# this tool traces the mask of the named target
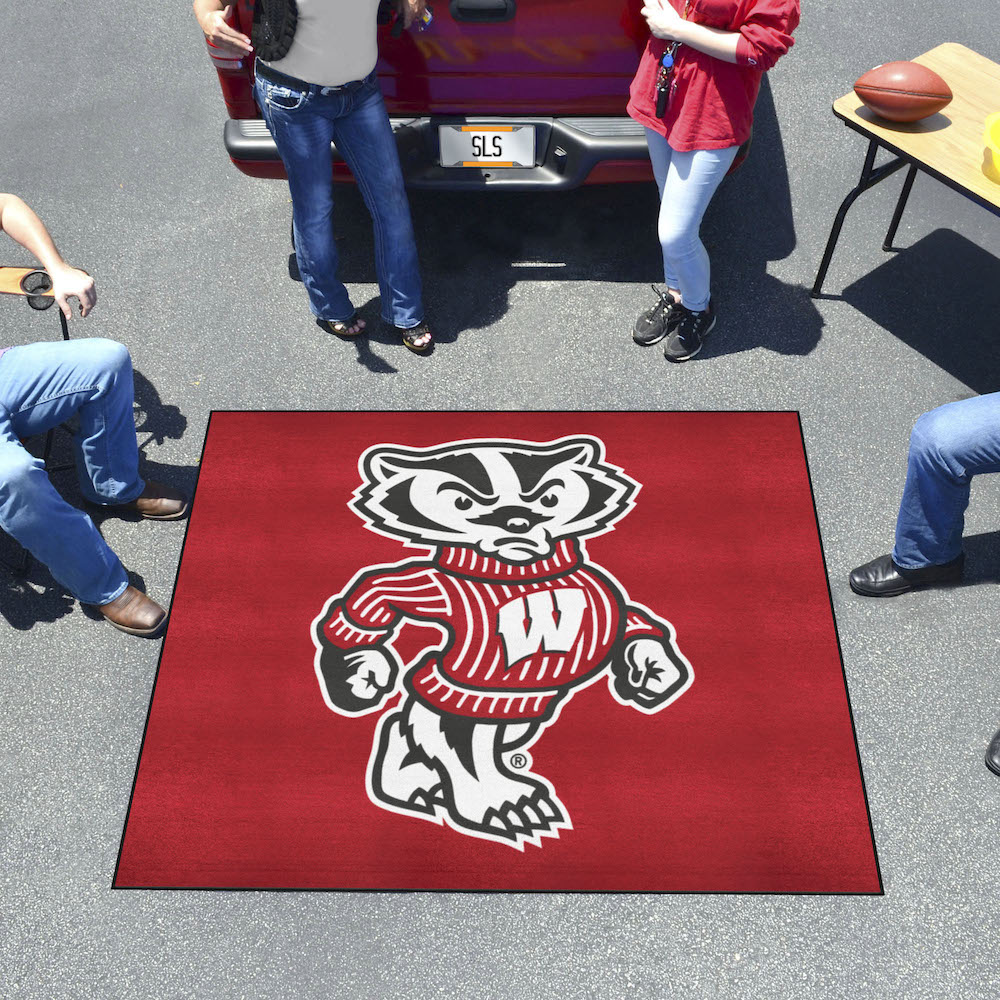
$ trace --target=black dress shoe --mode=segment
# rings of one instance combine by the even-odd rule
[[[988,746],[985,757],[986,766],[995,774],[1000,775],[1000,729],[991,740]]]
[[[964,553],[946,564],[914,569],[904,569],[895,564],[890,554],[880,556],[850,573],[849,581],[852,591],[865,596],[887,597],[899,595],[919,587],[956,583],[961,580],[964,566]]]

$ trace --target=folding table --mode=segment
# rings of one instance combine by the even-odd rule
[[[986,174],[984,132],[986,117],[1000,110],[1000,65],[957,43],[944,43],[912,60],[932,69],[947,82],[953,93],[953,101],[940,112],[915,123],[893,123],[880,118],[864,106],[853,90],[833,103],[833,112],[845,124],[870,140],[859,183],[845,196],[836,216],[811,293],[812,297],[819,297],[847,211],[859,195],[903,167],[909,166],[882,249],[889,252],[918,170],[927,173],[995,215],[1000,215],[1000,185]],[[875,158],[880,147],[895,155],[893,159],[875,167]]]

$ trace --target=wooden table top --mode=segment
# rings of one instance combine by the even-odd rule
[[[982,201],[1000,210],[1000,184],[987,177],[983,170],[986,147],[983,136],[987,116],[1000,111],[1000,65],[957,43],[944,43],[912,60],[933,70],[947,82],[954,95],[952,102],[939,113],[916,123],[893,123],[877,117],[865,107],[853,91],[835,101],[833,105],[834,113],[855,129],[876,139],[933,172],[949,179]]]
[[[41,270],[40,268],[20,267],[0,266],[0,294],[8,294],[27,295],[20,287],[21,280],[28,274]],[[34,295],[53,296],[51,289],[46,292],[30,293]]]

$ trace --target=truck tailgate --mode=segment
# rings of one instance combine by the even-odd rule
[[[482,16],[483,5],[495,2],[502,9],[505,0],[439,0],[433,5],[434,21],[425,32],[410,31],[395,39],[384,28],[380,41],[379,73],[390,114],[435,114],[524,115],[623,115],[628,87],[649,32],[639,13],[642,0],[518,0],[510,4],[515,13],[507,20],[478,23],[464,18]]]

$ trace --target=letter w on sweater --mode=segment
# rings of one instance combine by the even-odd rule
[[[587,598],[581,589],[561,589],[556,591],[537,591],[509,602],[499,609],[497,629],[504,642],[506,663],[508,668],[524,658],[540,652],[570,652],[581,629]]]

